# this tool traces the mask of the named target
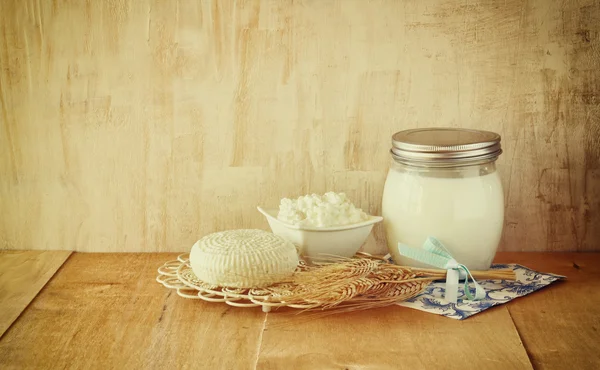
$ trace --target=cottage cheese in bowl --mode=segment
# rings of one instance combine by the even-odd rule
[[[281,200],[279,209],[265,209],[258,207],[259,211],[265,216],[273,233],[280,236],[296,245],[303,257],[318,258],[323,255],[334,255],[344,257],[352,257],[360,248],[366,240],[375,224],[382,221],[382,217],[368,215],[359,208],[352,204],[344,193],[329,192],[322,195],[313,194],[302,196],[296,199],[285,198]]]
[[[301,196],[296,199],[283,198],[280,203],[279,212],[277,218],[286,223],[299,226],[324,227],[340,226],[354,224],[369,220],[369,216],[359,208],[350,202],[345,193],[328,192],[323,195],[314,194]]]

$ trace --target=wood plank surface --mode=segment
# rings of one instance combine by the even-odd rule
[[[164,369],[168,368],[243,369],[254,368],[264,316],[260,310],[236,310],[224,304],[214,304],[181,298],[155,281],[157,267],[176,256],[165,254],[75,254],[65,264],[58,275],[53,279],[0,341],[0,369],[42,368],[105,369]]]
[[[0,339],[0,369],[38,368],[116,368],[139,369],[161,368],[260,369],[302,368],[337,369],[458,368],[465,369],[526,368],[547,369],[596,369],[600,362],[596,344],[600,341],[600,303],[597,293],[600,270],[600,254],[546,253],[499,253],[496,261],[519,263],[537,270],[568,275],[568,280],[461,321],[454,320],[402,307],[395,307],[317,318],[277,311],[265,314],[258,309],[239,309],[220,304],[184,299],[155,282],[156,268],[176,256],[171,254],[75,254],[70,257],[60,270]]]
[[[309,320],[270,313],[262,340],[258,368],[265,369],[456,369],[532,369],[531,365],[506,307],[498,307],[463,321],[459,321],[398,306]]]
[[[593,251],[600,247],[600,91],[600,3],[596,0],[510,0],[500,1],[402,0],[250,0],[170,1],[140,0],[80,1],[1,0],[0,5],[0,235],[0,248],[53,249],[62,248],[92,252],[181,251],[207,233],[235,228],[268,228],[255,206],[276,206],[282,197],[341,190],[368,213],[380,214],[381,193],[389,164],[392,133],[409,127],[444,126],[487,129],[501,133],[504,152],[498,162],[505,192],[506,214],[502,250],[563,251]],[[374,236],[380,242],[384,239],[382,224],[375,225]]]
[[[598,348],[600,341],[600,281],[600,254],[585,254],[565,253],[549,254],[527,253],[502,253],[496,259],[501,262],[517,262],[541,272],[551,272],[568,276],[566,280],[523,298],[512,301],[508,308],[533,364],[536,369],[600,369],[600,352]]]
[[[0,338],[52,277],[70,255],[71,251],[12,251],[0,250]]]

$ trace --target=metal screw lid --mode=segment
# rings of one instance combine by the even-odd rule
[[[487,131],[453,128],[424,128],[399,131],[392,136],[392,156],[398,162],[410,165],[428,167],[454,167],[481,163],[495,160],[502,152],[500,143],[501,139],[499,134]]]

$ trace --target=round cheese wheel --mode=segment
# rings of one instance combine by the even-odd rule
[[[201,280],[211,284],[227,287],[245,288],[264,287],[283,280],[292,275],[299,262],[296,247],[292,243],[277,235],[261,230],[230,230],[206,235],[193,245],[189,258],[191,267],[195,275]]]

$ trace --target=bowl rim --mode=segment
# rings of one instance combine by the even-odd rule
[[[277,223],[284,226],[289,229],[305,231],[314,231],[319,232],[338,231],[349,230],[374,225],[374,224],[382,221],[383,217],[379,216],[369,215],[369,220],[358,223],[346,225],[339,226],[325,227],[319,227],[303,226],[290,224],[280,220],[276,216],[278,209],[268,208],[266,209],[259,206],[257,208],[259,212],[263,214],[267,219]]]

